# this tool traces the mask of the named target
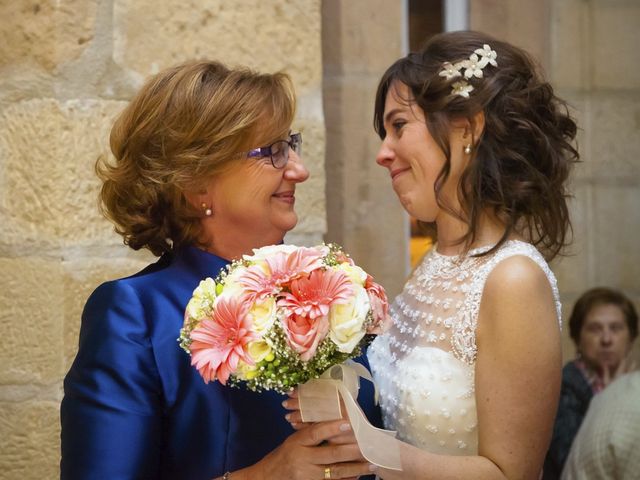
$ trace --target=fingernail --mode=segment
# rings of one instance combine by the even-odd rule
[[[340,430],[345,432],[351,430],[351,425],[348,423],[342,423],[339,428]]]
[[[288,421],[290,421],[291,417],[291,414],[287,414],[286,416],[285,414],[285,419]]]
[[[370,464],[369,467],[369,471],[372,471],[373,472],[378,470],[378,466],[374,464]]]
[[[288,400],[287,402],[286,400],[282,402],[282,406],[285,408],[288,408]]]

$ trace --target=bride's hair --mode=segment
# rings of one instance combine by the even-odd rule
[[[398,60],[385,72],[378,86],[375,105],[374,126],[381,139],[386,136],[383,119],[387,94],[398,82],[408,86],[410,97],[401,100],[418,105],[424,113],[427,127],[447,158],[435,184],[437,205],[468,223],[468,232],[461,240],[468,248],[476,238],[481,212],[488,209],[506,223],[506,229],[501,239],[490,253],[500,246],[514,230],[523,235],[551,260],[569,243],[568,233],[571,229],[567,204],[566,181],[573,164],[578,161],[579,155],[573,144],[577,128],[568,111],[567,104],[555,95],[551,85],[542,78],[530,56],[523,50],[479,32],[462,31],[440,34],[432,37],[421,50]],[[469,164],[462,176],[458,187],[463,211],[459,212],[444,203],[439,194],[450,173],[450,146],[448,140],[452,120],[467,119],[474,127],[474,116],[480,112],[484,112],[485,122],[483,131],[475,141]],[[469,60],[476,49],[483,49],[486,44],[496,53],[497,67],[489,64],[482,68],[482,77],[465,78],[463,68],[458,78],[449,78],[442,72],[447,62],[453,66]],[[467,97],[456,93],[455,83],[460,81],[472,88]]]

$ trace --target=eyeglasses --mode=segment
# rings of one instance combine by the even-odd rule
[[[289,150],[290,148],[299,155],[301,154],[302,137],[300,133],[292,133],[289,140],[279,140],[268,146],[260,147],[252,150],[247,153],[247,158],[260,158],[269,157],[274,168],[281,169],[287,165],[289,158]]]

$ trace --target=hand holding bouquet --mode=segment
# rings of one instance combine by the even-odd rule
[[[243,381],[250,390],[274,390],[284,393],[296,385],[318,377],[330,367],[361,354],[369,334],[380,333],[387,320],[388,306],[386,295],[382,287],[335,245],[324,245],[311,248],[288,245],[276,245],[254,250],[254,254],[233,263],[215,279],[208,278],[200,282],[186,308],[184,323],[179,340],[182,348],[192,355],[192,362],[207,383],[214,380],[235,385]]]

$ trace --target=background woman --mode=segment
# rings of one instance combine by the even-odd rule
[[[586,414],[593,396],[601,391],[620,375],[627,373],[635,368],[630,356],[631,349],[638,334],[638,317],[632,302],[620,292],[607,288],[594,288],[584,293],[575,304],[569,320],[570,335],[576,346],[578,357],[567,363],[562,372],[562,385],[558,410],[555,422],[551,444],[545,460],[544,480],[559,479],[573,441]]]
[[[64,382],[65,394],[61,409],[62,435],[61,477],[65,479],[210,479],[217,476],[228,478],[322,478],[326,463],[344,462],[345,477],[368,473],[367,465],[348,462],[359,457],[353,446],[315,446],[343,432],[341,421],[318,424],[294,434],[284,417],[281,396],[272,392],[257,393],[226,387],[217,382],[206,385],[177,343],[187,301],[202,278],[215,276],[229,261],[251,253],[253,248],[279,243],[298,220],[294,210],[296,185],[306,180],[309,174],[299,158],[301,135],[290,131],[296,105],[290,81],[284,74],[260,74],[244,69],[229,69],[217,62],[191,62],[162,72],[149,81],[117,120],[110,136],[115,165],[99,162],[98,172],[103,181],[101,196],[103,209],[131,249],[147,248],[161,259],[135,275],[103,284],[91,295],[84,309],[78,354]],[[364,409],[370,410],[372,394],[363,386]]]

